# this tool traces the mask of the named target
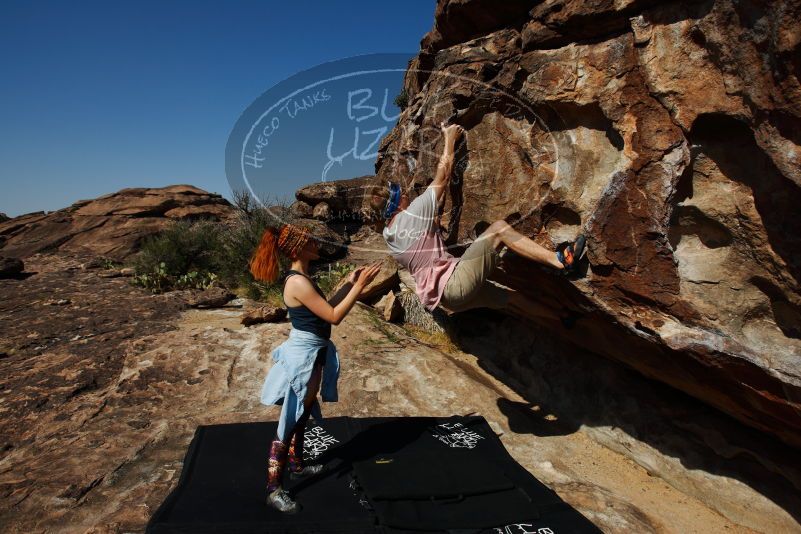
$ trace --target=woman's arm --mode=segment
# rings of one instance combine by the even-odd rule
[[[348,292],[352,289],[354,284],[349,281],[341,287],[329,299],[328,297],[328,302],[330,305],[335,307],[338,304],[347,296]]]
[[[351,288],[341,301],[333,305],[326,301],[315,289],[309,280],[302,276],[293,277],[287,282],[290,295],[312,311],[316,315],[331,324],[338,325],[344,318],[355,304],[358,297],[364,288],[375,278],[382,264],[378,262],[366,267],[361,267],[356,269],[349,278],[353,280]]]

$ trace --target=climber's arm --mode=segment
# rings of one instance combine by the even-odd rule
[[[462,127],[454,124],[446,127],[441,124],[444,140],[443,151],[440,158],[435,176],[429,187],[435,190],[437,202],[437,209],[444,202],[445,194],[452,174],[454,159],[455,145],[460,136],[464,131]]]

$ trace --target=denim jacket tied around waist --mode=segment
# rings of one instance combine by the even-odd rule
[[[310,332],[291,328],[288,339],[272,351],[273,365],[266,376],[261,392],[261,403],[265,405],[282,405],[278,428],[278,439],[285,439],[303,413],[303,402],[307,393],[307,385],[310,379],[318,351],[325,346],[325,359],[320,394],[324,402],[338,402],[338,392],[337,385],[340,369],[338,350],[332,341]],[[311,409],[311,414],[318,423],[323,420],[321,409],[316,397]]]

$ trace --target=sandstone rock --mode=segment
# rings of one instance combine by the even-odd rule
[[[241,323],[245,326],[250,326],[257,324],[268,322],[278,322],[283,321],[287,315],[287,308],[271,306],[263,306],[251,309],[242,314]]]
[[[329,259],[335,259],[340,257],[345,253],[346,247],[346,238],[326,224],[324,222],[312,219],[306,219],[301,221],[302,223],[310,228],[319,241],[320,245],[320,256]]]
[[[290,210],[292,214],[300,218],[312,218],[313,214],[313,207],[307,203],[299,200],[294,202],[290,206]]]
[[[196,308],[211,308],[224,306],[236,296],[223,287],[213,286],[203,290],[190,290],[189,295],[186,300],[188,306]]]
[[[379,313],[383,313],[383,309],[384,310],[387,303],[391,299],[392,292],[389,292],[380,298],[373,306]]]
[[[134,268],[126,267],[128,268],[123,268],[119,270],[121,276],[126,277],[131,277],[135,275],[135,270]]]
[[[445,118],[466,127],[465,143],[457,152],[455,189],[443,216],[448,245],[458,246],[495,220],[504,219],[551,249],[583,232],[588,236],[590,268],[573,282],[548,275],[513,254],[505,258],[497,280],[532,297],[592,313],[569,339],[695,396],[753,426],[801,447],[801,215],[797,207],[801,170],[801,87],[798,74],[800,0],[745,5],[729,0],[660,3],[571,1],[498,3],[485,0],[439,0],[433,29],[423,40],[403,84],[411,98],[396,127],[382,141],[376,166],[376,181],[392,178],[400,154],[415,159],[405,182],[419,190],[434,176],[441,146],[437,124]]]
[[[13,277],[23,272],[24,268],[24,264],[22,260],[16,258],[0,257],[0,278],[8,278]]]
[[[322,202],[326,203],[331,211],[331,217],[338,220],[358,219],[358,215],[362,207],[367,192],[374,183],[373,176],[364,176],[356,178],[314,183],[297,190],[295,195],[297,199],[315,207]]]
[[[403,312],[403,308],[401,303],[396,297],[394,292],[391,292],[386,295],[386,300],[382,309],[384,319],[389,322],[397,322],[402,318]]]
[[[329,220],[332,216],[332,210],[327,202],[319,202],[314,208],[312,214],[313,218],[324,221]]]
[[[85,262],[80,265],[80,268],[84,270],[105,268],[108,264],[113,263],[113,259],[100,256],[99,257],[95,257],[90,260]]]
[[[222,197],[188,185],[176,185],[162,188],[129,188],[91,200],[79,201],[67,208],[46,214],[39,212],[25,215],[0,223],[0,237],[6,238],[2,248],[3,253],[23,257],[44,250],[59,250],[103,255],[115,260],[121,260],[136,252],[142,239],[164,229],[171,220],[204,218],[216,220],[225,220],[233,215],[235,209]]]

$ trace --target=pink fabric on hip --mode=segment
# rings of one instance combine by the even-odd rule
[[[408,269],[415,281],[416,292],[425,308],[430,311],[434,310],[438,304],[444,291],[445,286],[459,259],[446,251],[439,232],[435,230],[431,230],[416,240],[411,247],[399,255],[393,254],[394,258]]]

